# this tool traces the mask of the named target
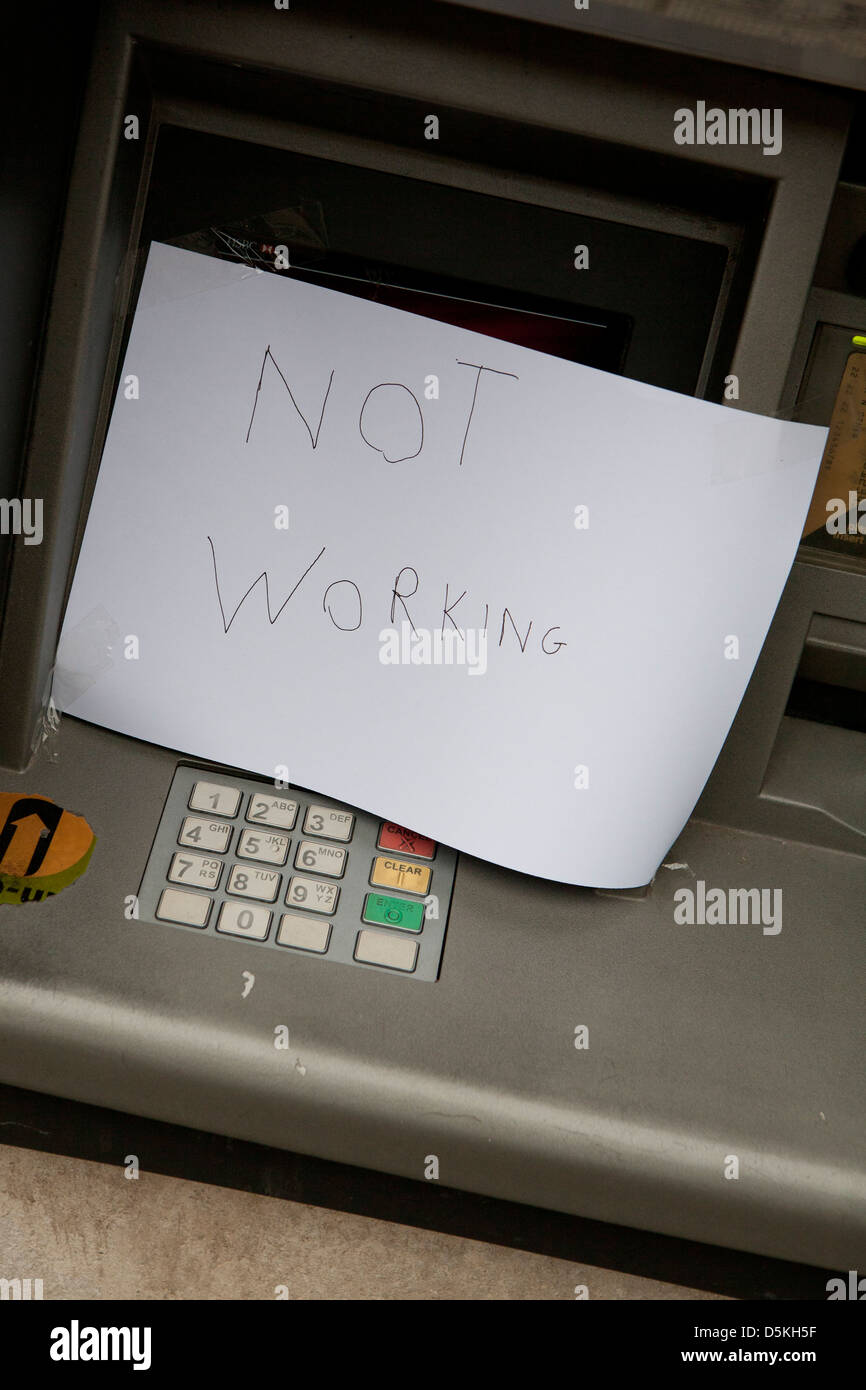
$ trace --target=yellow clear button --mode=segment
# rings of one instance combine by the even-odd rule
[[[379,856],[374,861],[370,881],[375,886],[396,889],[406,892],[422,895],[426,894],[428,890],[432,871],[430,866],[419,864],[388,856]]]

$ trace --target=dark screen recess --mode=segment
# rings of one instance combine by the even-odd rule
[[[156,239],[219,255],[254,257],[253,242],[268,245],[268,234],[303,219],[314,227],[294,244],[288,234],[292,275],[589,365],[691,395],[695,390],[726,264],[726,248],[709,242],[596,219],[429,182],[166,126],[160,131],[142,228],[142,246]],[[575,270],[573,249],[580,244],[590,247],[591,271]],[[233,251],[226,230],[249,246]]]

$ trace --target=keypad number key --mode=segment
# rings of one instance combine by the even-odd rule
[[[295,867],[310,873],[319,873],[331,877],[341,877],[344,872],[348,853],[345,849],[332,845],[316,843],[311,841],[301,841],[295,856]]]
[[[241,793],[237,788],[220,784],[201,781],[195,783],[188,804],[190,809],[212,815],[226,816],[230,818],[236,815],[241,799]]]
[[[184,884],[191,887],[214,890],[218,887],[223,867],[222,861],[190,853],[186,855],[177,853],[173,855],[168,875],[169,881]]]
[[[257,940],[265,940],[268,934],[272,913],[264,907],[250,906],[236,902],[225,902],[222,906],[216,928],[218,932],[253,938]]]
[[[273,871],[266,871],[250,865],[236,865],[232,867],[225,890],[231,894],[271,902],[275,900],[279,891],[281,875]]]
[[[288,836],[271,832],[244,830],[241,834],[236,851],[237,857],[278,865],[285,864],[291,842]]]
[[[178,839],[179,845],[196,849],[220,853],[225,853],[228,848],[234,828],[224,821],[211,821],[201,816],[189,816],[184,819]]]
[[[254,793],[250,798],[246,818],[248,822],[260,826],[265,826],[282,830],[293,830],[298,812],[298,802],[289,798],[261,793]]]
[[[355,818],[352,813],[321,805],[311,805],[308,809],[304,820],[303,829],[305,834],[312,834],[324,838],[346,842],[351,840]]]
[[[291,879],[285,900],[287,906],[300,908],[309,911],[331,914],[335,910],[339,895],[339,889],[335,884],[325,881],[295,876]]]

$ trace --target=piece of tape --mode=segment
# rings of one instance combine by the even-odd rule
[[[732,433],[728,449],[713,451],[709,482],[711,486],[726,485],[785,470],[792,465],[791,448],[784,438],[791,427],[789,422],[777,420],[777,439],[770,445],[769,434],[751,438],[745,429],[738,445]],[[817,470],[827,433],[824,427],[805,425],[801,423],[796,426],[800,431],[811,430],[815,441],[815,466]],[[753,418],[751,412],[741,412],[745,422]]]
[[[57,715],[65,712],[114,665],[115,653],[121,642],[121,631],[111,615],[101,606],[92,610],[75,627],[64,631],[55,662],[50,700]]]
[[[54,676],[54,668],[51,668],[42,699],[31,744],[31,762],[44,747],[47,761],[56,763],[59,759],[58,740],[60,724],[60,714],[56,707],[51,693]]]

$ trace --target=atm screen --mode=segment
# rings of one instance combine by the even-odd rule
[[[545,204],[494,196],[471,189],[165,125],[157,141],[141,233],[142,250],[153,240],[251,264],[509,341],[575,362],[691,394],[697,386],[726,271],[727,248],[695,236],[652,230],[635,223],[605,221]]]
[[[538,307],[526,307],[532,296],[516,296],[521,304],[503,302],[503,291],[432,276],[423,277],[425,286],[407,284],[407,272],[391,267],[380,267],[378,280],[336,271],[300,273],[299,277],[334,289],[575,362],[614,372],[622,367],[631,321],[615,315],[580,317],[563,314],[561,305],[548,306],[541,300],[534,301]]]

